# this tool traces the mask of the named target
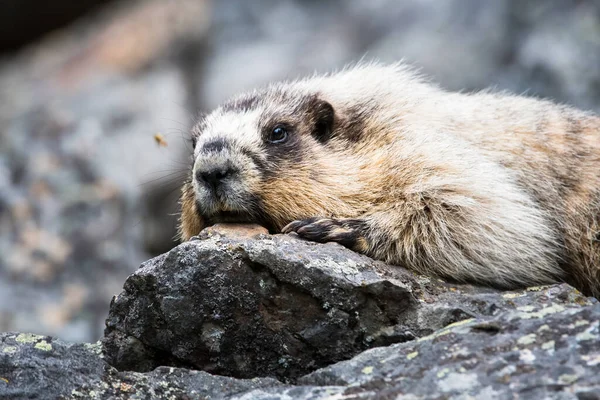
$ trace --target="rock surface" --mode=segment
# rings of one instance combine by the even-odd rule
[[[334,385],[351,387],[354,393],[374,393],[382,397],[401,394],[408,394],[430,398],[468,398],[485,399],[508,398],[536,399],[555,398],[600,399],[600,304],[581,308],[568,308],[556,303],[550,305],[533,302],[528,306],[524,306],[488,319],[470,319],[456,323],[431,335],[415,341],[367,351],[351,360],[322,369],[300,379],[298,383],[306,385]]]
[[[388,266],[352,252],[336,244],[318,244],[301,240],[291,235],[267,235],[247,229],[247,235],[231,233],[231,228],[215,227],[202,232],[198,238],[146,263],[126,281],[123,292],[113,299],[103,342],[106,361],[120,370],[149,371],[159,365],[186,367],[242,378],[269,376],[290,382],[311,371],[354,356],[367,348],[405,342],[386,349],[373,350],[346,364],[342,363],[301,379],[302,383],[337,385],[363,383],[355,367],[390,356],[394,369],[370,376],[373,380],[386,373],[402,375],[410,370],[415,383],[423,377],[417,374],[427,370],[437,371],[428,378],[435,379],[437,373],[459,373],[463,367],[495,379],[488,368],[508,367],[522,359],[525,364],[536,359],[545,364],[553,357],[564,362],[572,375],[579,364],[594,363],[598,343],[598,304],[565,284],[510,292],[464,285],[453,285],[436,280],[415,276],[399,267]],[[446,326],[466,320],[470,323],[450,330]],[[413,363],[414,371],[406,363],[420,353],[424,355]],[[475,390],[482,390],[489,384],[482,378]],[[580,345],[578,334],[587,335]],[[574,335],[572,340],[560,335]],[[540,377],[548,372],[540,369]]]
[[[120,372],[109,366],[102,358],[100,344],[71,344],[46,336],[19,333],[2,333],[0,337],[0,398],[13,400],[22,399],[146,399],[217,399],[264,386],[272,388],[280,386],[280,383],[272,379],[239,380],[225,377],[214,376],[204,372],[164,367],[158,368],[150,373]]]
[[[379,399],[383,398],[432,399],[600,399],[600,303],[563,284],[505,292],[465,285],[454,285],[416,276],[400,268],[388,266],[356,254],[336,244],[307,243],[293,236],[269,236],[259,228],[247,227],[237,230],[227,225],[204,230],[198,238],[142,265],[125,283],[124,291],[113,301],[103,344],[69,344],[47,336],[12,333],[0,334],[0,398],[21,399],[39,398],[98,399]]]
[[[124,289],[112,302],[104,342],[108,361],[120,369],[147,371],[158,365],[190,366],[216,373],[240,377],[275,376],[284,379],[294,378],[322,366],[350,357],[371,346],[391,340],[406,340],[441,327],[439,321],[419,320],[422,316],[416,313],[418,283],[408,275],[396,274],[404,280],[393,284],[373,271],[378,263],[333,244],[320,246],[289,236],[259,236],[255,238],[229,234],[224,237],[217,228],[201,232],[201,239],[183,244],[167,254],[147,262],[125,282]]]

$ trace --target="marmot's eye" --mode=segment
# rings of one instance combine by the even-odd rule
[[[269,136],[268,141],[271,143],[275,144],[282,143],[286,141],[288,137],[288,133],[286,129],[282,126],[276,126],[272,131]]]

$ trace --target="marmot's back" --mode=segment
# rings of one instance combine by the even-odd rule
[[[548,283],[566,279],[585,291],[600,295],[600,119],[596,116],[549,102],[502,94],[459,94],[446,92],[418,77],[408,67],[367,64],[334,74],[278,84],[234,98],[201,121],[195,129],[194,175],[183,191],[181,229],[184,240],[206,225],[218,221],[252,221],[264,224],[274,231],[294,232],[314,241],[336,241],[359,252],[424,273],[506,287]]]

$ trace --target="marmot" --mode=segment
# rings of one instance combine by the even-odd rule
[[[194,146],[192,177],[182,188],[180,234],[185,241],[206,226],[218,222],[257,222],[275,232],[295,232],[301,237],[319,242],[337,242],[360,253],[425,274],[502,288],[512,288],[566,281],[588,294],[600,296],[600,117],[548,101],[486,91],[468,94],[443,91],[404,64],[384,65],[369,62],[331,74],[276,84],[235,97],[201,119],[192,131]]]

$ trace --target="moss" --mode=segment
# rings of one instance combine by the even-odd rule
[[[571,384],[577,381],[580,378],[576,375],[570,374],[564,374],[560,376],[559,375],[558,381],[562,384]]]
[[[45,351],[49,351],[52,350],[52,345],[50,344],[45,340],[41,340],[40,342],[36,343],[34,347],[37,349]]]
[[[433,334],[419,338],[416,342],[421,342],[423,341],[430,340],[452,333],[452,328],[460,326],[465,325],[474,321],[476,320],[474,318],[470,318],[468,319],[462,320],[448,325],[440,330],[433,333]]]
[[[555,341],[553,340],[546,342],[541,345],[541,348],[545,350],[554,350],[555,348]]]
[[[461,326],[469,323],[475,320],[474,318],[470,318],[468,319],[467,319],[455,322],[444,327],[444,329],[449,329],[453,327]]]
[[[599,335],[591,333],[590,330],[586,330],[586,331],[580,333],[576,335],[576,340],[579,341],[597,340],[599,337]]]
[[[32,343],[42,339],[44,338],[42,336],[29,333],[20,333],[15,339],[17,342],[25,344],[28,343]]]
[[[528,292],[540,292],[548,289],[552,286],[546,285],[542,285],[544,286],[535,286],[529,287],[525,290]]]
[[[445,368],[443,369],[437,373],[437,377],[441,379],[442,378],[450,372],[450,370],[449,368]]]
[[[531,306],[521,307],[517,310],[522,311],[519,315],[522,319],[540,319],[553,314],[561,312],[567,310],[564,306],[557,304],[550,305],[552,306],[545,307],[538,311],[534,312],[528,308],[534,308]]]
[[[6,346],[2,351],[3,353],[11,355],[17,352],[18,348],[15,346]]]
[[[521,337],[517,340],[517,343],[523,345],[528,345],[536,342],[536,335],[532,333]]]
[[[549,331],[552,329],[548,326],[550,325],[545,324],[541,326],[537,329],[538,332]]]
[[[96,355],[100,355],[102,359],[102,346],[100,342],[101,341],[98,341],[94,343],[84,343],[84,347],[91,352]]]

